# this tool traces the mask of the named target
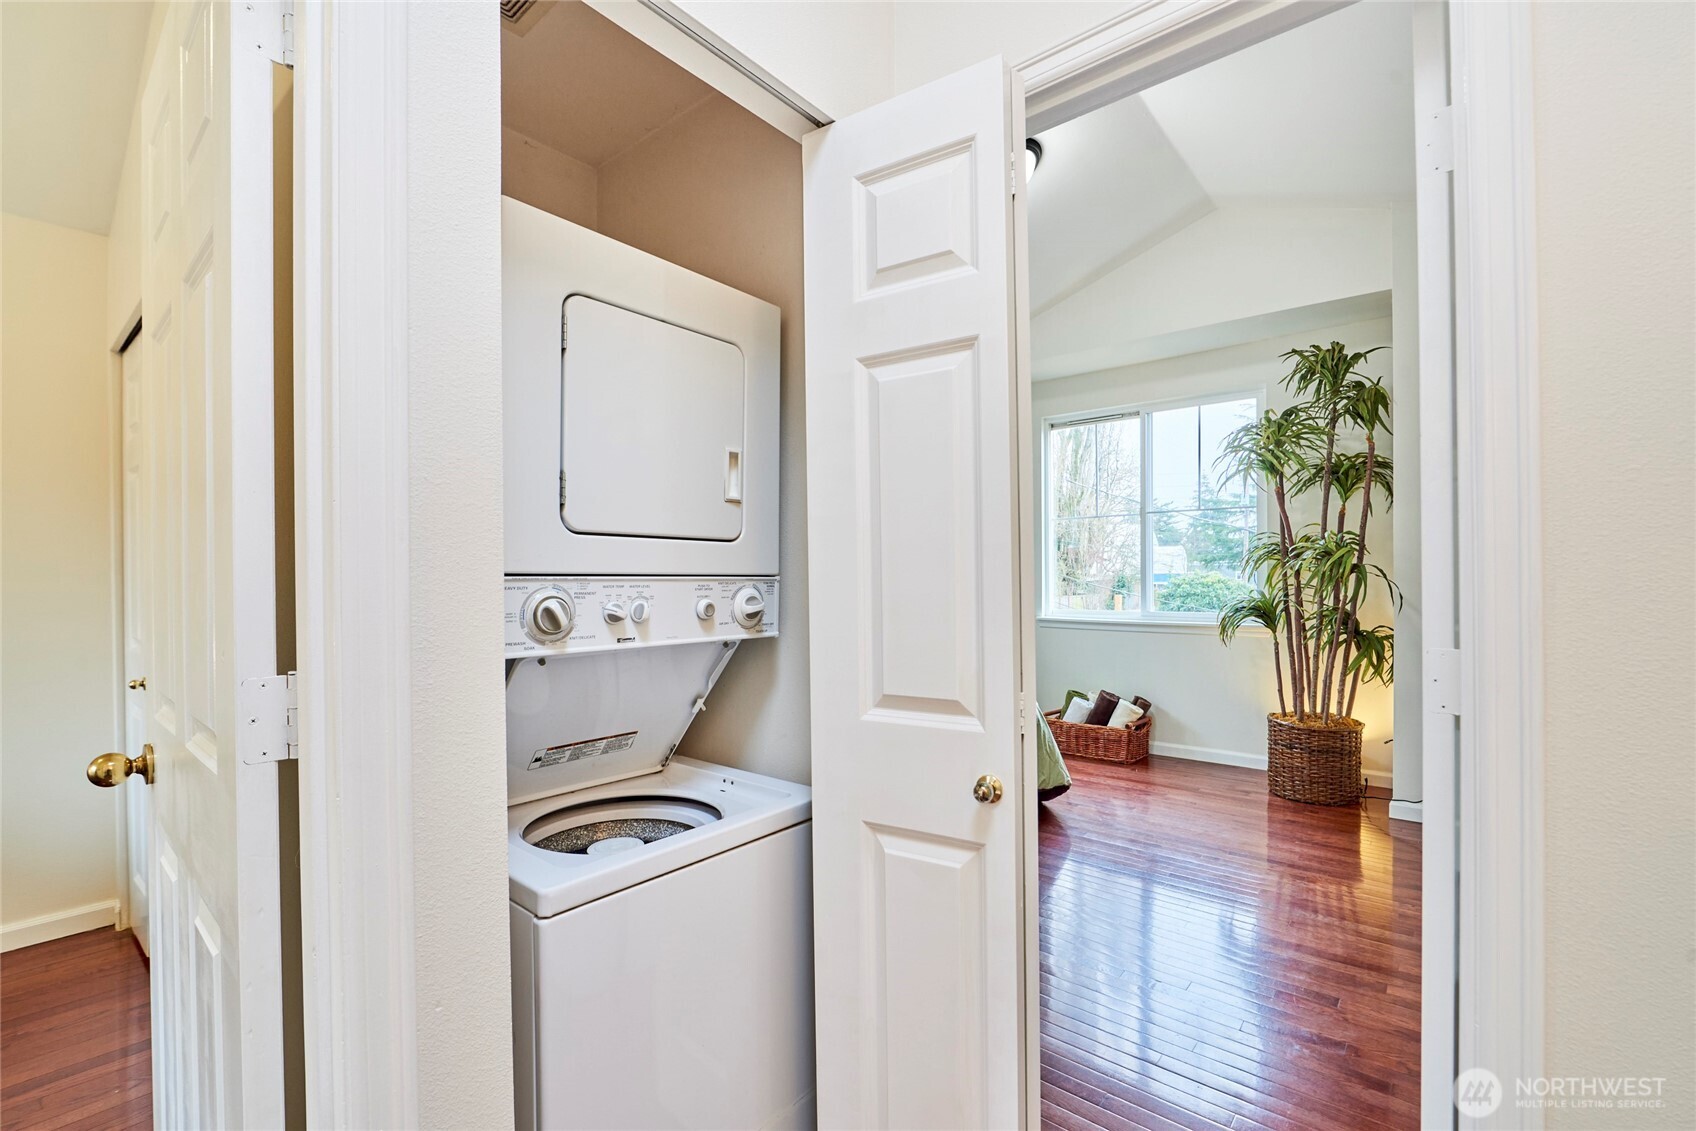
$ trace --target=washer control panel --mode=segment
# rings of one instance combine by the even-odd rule
[[[716,639],[738,640],[774,636],[778,633],[778,582],[776,578],[687,578],[507,577],[505,583],[505,657],[585,652]]]

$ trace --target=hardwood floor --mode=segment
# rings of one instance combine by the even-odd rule
[[[1387,819],[1385,800],[1369,800],[1361,809],[1306,806],[1267,796],[1264,772],[1166,759],[1126,767],[1068,759],[1075,785],[1041,812],[1040,849],[1042,1113],[1045,1127],[1070,1131],[1191,1128],[1292,1131],[1418,1127],[1420,991],[1420,827]]]
[[[152,1127],[148,970],[131,934],[102,929],[0,954],[0,1125],[7,1129],[111,1129]]]

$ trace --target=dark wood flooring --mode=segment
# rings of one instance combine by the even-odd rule
[[[1382,799],[1342,810],[1297,805],[1266,796],[1264,773],[1160,758],[1128,768],[1070,759],[1074,788],[1044,809],[1040,823],[1043,1119],[1046,1128],[1074,1131],[1187,1128],[1288,1131],[1418,1126],[1420,859],[1418,826],[1387,820]],[[151,1126],[150,1033],[147,970],[131,935],[104,929],[0,955],[0,1127],[13,1128],[143,1128]]]
[[[7,1129],[118,1129],[152,1127],[149,985],[146,964],[132,935],[107,928],[0,954],[0,1127]]]
[[[1075,785],[1041,813],[1040,842],[1042,1112],[1045,1128],[1073,1131],[1188,1128],[1296,1131],[1418,1127],[1420,992],[1420,826],[1387,819],[1385,800],[1339,809],[1306,806],[1267,796],[1264,772],[1157,758],[1129,767],[1069,759]]]

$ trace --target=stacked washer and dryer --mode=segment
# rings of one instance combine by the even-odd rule
[[[804,786],[675,755],[683,736],[737,650],[778,634],[779,310],[774,306],[529,206],[503,198],[503,284],[507,721],[510,883],[517,1122],[520,1128],[806,1127],[813,1121],[810,791]]]

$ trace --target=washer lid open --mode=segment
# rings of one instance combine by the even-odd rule
[[[661,770],[735,648],[735,641],[710,640],[688,644],[574,655],[558,655],[516,660],[508,678],[507,703],[508,795],[512,804]]]

